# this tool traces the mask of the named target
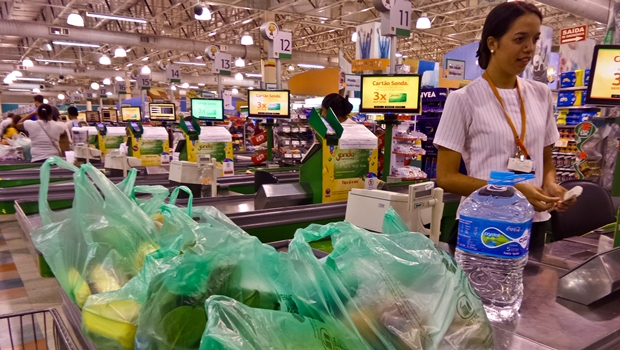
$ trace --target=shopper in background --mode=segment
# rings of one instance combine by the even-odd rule
[[[71,135],[73,127],[75,126],[79,126],[80,125],[80,121],[78,119],[78,115],[79,113],[76,107],[72,106],[69,106],[67,110],[69,120],[66,123],[66,125],[70,135]]]
[[[561,200],[567,191],[556,183],[556,173],[552,158],[552,147],[559,137],[553,112],[553,100],[551,90],[544,84],[519,78],[532,58],[540,35],[540,28],[543,16],[536,6],[525,2],[508,2],[495,7],[488,16],[484,25],[478,54],[480,67],[485,69],[485,74],[465,87],[449,94],[434,141],[439,150],[438,154],[437,177],[438,185],[448,192],[466,196],[486,185],[492,170],[509,171],[518,171],[535,174],[535,180],[516,185],[537,211],[534,219],[530,247],[543,245],[546,222],[550,219],[549,210],[563,211],[573,204],[574,200],[565,202]],[[459,169],[462,158],[465,163],[468,175],[460,174]],[[451,242],[456,243],[458,223],[452,233]],[[516,166],[509,167],[509,161]]]
[[[72,141],[70,133],[66,123],[61,121],[59,111],[57,115],[53,110],[52,117],[53,121],[59,124],[64,128],[64,132],[61,134],[59,142],[59,147],[61,151],[61,155],[65,158],[65,152],[71,150],[71,145]]]
[[[37,120],[36,116],[37,116],[39,107],[44,104],[44,97],[41,95],[36,95],[33,97],[33,101],[35,106],[35,110],[28,115],[29,120]],[[60,113],[57,107],[49,105],[52,109],[52,117],[56,119],[59,119]]]
[[[29,115],[27,115],[20,120],[17,125],[18,129],[27,131],[31,140],[31,150],[32,162],[43,162],[48,158],[54,156],[60,156],[62,153],[59,147],[60,136],[65,132],[66,128],[61,123],[53,121],[53,116],[54,112],[52,106],[45,104],[40,104],[37,110],[38,121],[29,120]]]
[[[323,99],[321,107],[321,116],[326,117],[328,109],[331,108],[338,119],[341,123],[347,124],[356,123],[347,117],[353,111],[353,106],[347,99],[336,93],[333,93],[328,95]]]
[[[3,129],[2,134],[4,139],[12,139],[13,135],[19,134],[19,131],[16,126],[21,119],[21,117],[22,116],[11,113],[9,113],[7,119],[11,122]]]

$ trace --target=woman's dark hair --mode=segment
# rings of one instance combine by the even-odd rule
[[[17,114],[13,114],[11,112],[8,116],[8,118],[11,118],[13,123],[13,126],[16,126],[21,119],[21,116]]]
[[[479,65],[482,69],[487,69],[492,55],[487,43],[488,38],[492,37],[499,41],[505,35],[516,20],[522,16],[528,14],[533,14],[539,17],[542,23],[543,15],[535,5],[525,2],[508,2],[496,6],[488,15],[484,24],[479,48],[477,54]]]
[[[322,103],[322,107],[326,109],[331,108],[337,117],[341,118],[345,118],[349,114],[350,114],[353,109],[353,105],[347,99],[336,93],[333,93],[328,95],[323,99]]]
[[[37,112],[39,119],[47,122],[48,121],[52,120],[53,116],[53,108],[48,104],[43,104],[38,107]]]

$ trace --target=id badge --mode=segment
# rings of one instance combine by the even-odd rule
[[[533,161],[530,159],[525,159],[517,157],[513,158],[510,158],[507,166],[508,170],[517,173],[521,173],[528,174],[532,173],[534,169],[533,165]]]

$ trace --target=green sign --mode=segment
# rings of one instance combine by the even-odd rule
[[[334,179],[344,179],[359,178],[367,174],[369,167],[369,150],[341,150],[337,147],[334,147]]]

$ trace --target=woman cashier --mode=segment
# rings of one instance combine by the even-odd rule
[[[552,106],[553,102],[551,90],[544,84],[519,78],[532,58],[539,38],[542,15],[535,5],[524,2],[508,2],[497,6],[489,14],[485,22],[478,52],[479,66],[485,70],[483,76],[475,80],[465,87],[449,95],[434,141],[438,149],[437,180],[439,186],[451,193],[467,196],[486,185],[492,170],[509,171],[535,174],[535,179],[515,186],[522,192],[537,212],[534,218],[530,247],[544,245],[546,223],[550,218],[548,211],[553,209],[563,211],[573,204],[574,200],[563,202],[562,198],[567,191],[556,183],[556,173],[552,158],[552,148],[559,137]],[[459,173],[461,158],[464,162],[468,175]],[[456,243],[456,230],[452,233],[451,242]]]

